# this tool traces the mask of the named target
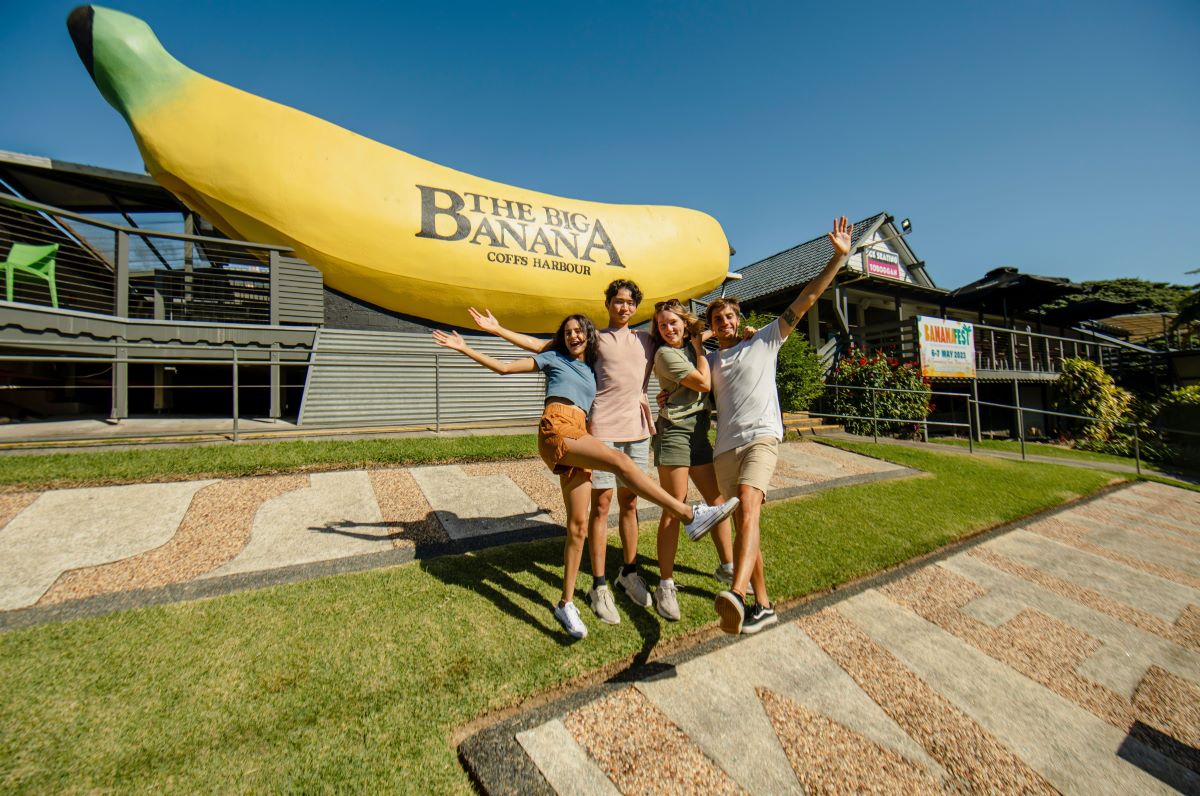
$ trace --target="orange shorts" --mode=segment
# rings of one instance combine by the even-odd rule
[[[576,406],[559,403],[551,403],[546,406],[540,421],[538,437],[538,451],[540,456],[554,474],[571,476],[577,468],[560,463],[562,459],[567,453],[566,440],[582,438],[588,434],[586,416],[582,409]]]

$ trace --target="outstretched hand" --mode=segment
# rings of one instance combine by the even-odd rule
[[[457,331],[448,333],[440,330],[434,330],[432,333],[433,340],[437,345],[458,351],[463,351],[466,347],[465,342]]]
[[[843,216],[839,219],[835,219],[833,231],[828,234],[829,239],[837,256],[843,258],[849,254],[851,249],[852,234],[854,225],[848,222],[847,217]]]
[[[490,310],[486,309],[482,312],[473,307],[469,307],[468,311],[476,325],[482,330],[491,333],[497,333],[500,327],[498,320],[493,315]]]

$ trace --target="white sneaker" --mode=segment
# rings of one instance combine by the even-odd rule
[[[606,623],[615,625],[620,623],[620,617],[616,609],[612,593],[606,584],[588,591],[588,597],[592,610],[600,620]]]
[[[656,610],[660,616],[670,621],[678,621],[681,617],[677,597],[677,589],[674,582],[664,580],[659,582],[654,594],[654,602]]]
[[[568,602],[562,605],[556,605],[554,609],[554,616],[570,636],[579,639],[585,638],[588,632],[573,602]]]
[[[623,588],[630,600],[641,607],[647,608],[651,606],[652,599],[646,584],[638,572],[634,571],[626,575],[619,575],[615,581]]]
[[[730,515],[737,507],[739,499],[735,497],[722,504],[715,506],[710,506],[703,503],[697,503],[693,505],[693,520],[684,527],[689,538],[693,541],[697,541],[710,531],[712,527]]]
[[[731,586],[733,582],[733,573],[732,566],[726,570],[725,565],[719,565],[714,571],[713,576],[717,581],[727,586]],[[754,592],[753,585],[748,583],[746,593],[746,597],[753,596]]]

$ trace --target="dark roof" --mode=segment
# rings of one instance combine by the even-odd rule
[[[698,299],[707,304],[721,295],[736,297],[742,301],[748,301],[806,284],[819,274],[833,256],[833,250],[826,234],[744,267],[739,272],[743,279],[725,284],[723,295],[721,286]],[[862,238],[870,234],[888,218],[887,213],[879,213],[854,224],[852,244],[856,245]]]
[[[0,151],[0,178],[26,199],[79,213],[150,212],[186,213],[186,208],[169,192],[148,175],[114,170],[55,160],[43,157]]]
[[[989,271],[983,278],[954,290],[950,295],[950,304],[955,307],[996,311],[1007,310],[1006,314],[1030,310],[1061,297],[1080,290],[1080,286],[1063,277],[1048,277],[1021,273],[1014,267],[1001,267]]]

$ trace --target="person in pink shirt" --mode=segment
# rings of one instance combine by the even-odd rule
[[[633,281],[621,279],[612,282],[606,290],[607,326],[598,331],[598,352],[594,367],[597,384],[597,393],[589,421],[589,433],[607,445],[626,454],[643,470],[648,470],[649,439],[654,433],[654,419],[647,400],[646,391],[657,345],[649,333],[629,328],[629,323],[642,299],[642,292]],[[605,563],[610,505],[615,489],[619,510],[619,531],[623,553],[623,565],[616,580],[634,603],[645,608],[651,607],[652,598],[636,564],[638,538],[637,495],[620,476],[596,470],[593,474],[589,534],[593,587],[588,594],[592,609],[604,623],[618,624],[620,619],[605,579]],[[503,327],[491,313],[470,308],[469,312],[478,327],[531,352],[541,352],[549,344],[545,340],[511,331]]]

